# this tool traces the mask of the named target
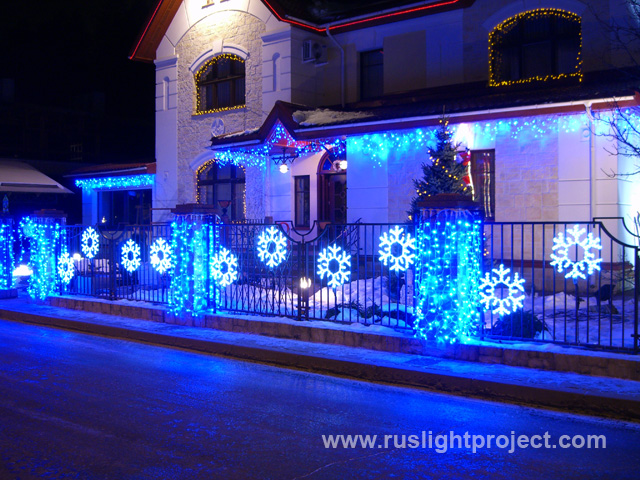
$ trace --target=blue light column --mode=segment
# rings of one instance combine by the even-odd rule
[[[13,278],[12,274],[15,267],[14,263],[13,242],[14,244],[13,229],[13,223],[11,218],[0,217],[0,298],[14,296],[13,283]]]
[[[55,295],[60,284],[57,267],[59,258],[66,250],[66,242],[65,219],[60,217],[26,217],[21,220],[19,227],[23,249],[23,259],[28,258],[28,265],[33,272],[29,279],[27,291],[32,299],[43,301],[49,296]]]
[[[424,210],[417,223],[416,232],[418,251],[416,262],[416,317],[415,326],[416,336],[425,340],[434,341],[440,344],[450,344],[463,341],[476,332],[480,321],[479,308],[480,304],[479,289],[481,274],[481,219],[477,213],[464,209],[445,209],[443,210]]]
[[[215,222],[215,217],[209,215],[188,214],[177,215],[171,226],[171,250],[173,254],[173,268],[171,272],[171,287],[169,299],[170,311],[176,316],[188,320],[200,317],[206,310],[215,310],[215,289],[210,279],[209,272],[210,259],[217,246],[217,228]]]

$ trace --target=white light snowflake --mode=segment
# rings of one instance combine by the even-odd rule
[[[599,238],[594,238],[592,233],[588,233],[585,239],[580,240],[586,229],[580,229],[577,224],[574,227],[568,230],[566,238],[562,231],[553,240],[554,244],[552,248],[553,251],[550,256],[553,260],[550,265],[557,266],[558,273],[562,273],[564,269],[571,270],[566,274],[566,278],[579,278],[586,279],[585,272],[589,275],[596,270],[600,270],[600,262],[602,262],[602,258],[595,259],[595,255],[590,249],[601,250],[602,246]],[[568,257],[573,247],[581,247],[584,253],[581,261],[577,259],[573,261]]]
[[[479,286],[480,300],[486,310],[493,308],[492,313],[500,315],[505,315],[518,309],[523,307],[525,279],[520,279],[516,271],[512,281],[508,276],[510,269],[506,268],[501,264],[498,269],[492,269],[492,273],[497,276],[486,273]],[[501,288],[500,298],[496,294],[496,288],[500,285],[508,289],[506,296],[503,293]]]
[[[130,238],[123,246],[121,252],[121,262],[126,271],[130,273],[134,272],[139,267],[141,263],[140,254],[140,247]]]
[[[318,261],[318,274],[322,280],[326,275],[329,280],[328,286],[335,289],[343,284],[350,278],[351,257],[339,247],[335,245],[330,245],[319,254]]]
[[[150,260],[153,267],[161,274],[163,274],[171,268],[171,254],[172,256],[171,246],[162,238],[157,238],[150,248]]]
[[[275,267],[284,261],[286,257],[287,251],[286,245],[287,243],[285,236],[281,233],[277,227],[273,226],[268,228],[259,235],[257,248],[259,257],[261,261],[265,262],[267,266],[271,268]]]
[[[238,258],[223,246],[218,253],[212,257],[211,264],[211,273],[215,281],[222,287],[226,287],[235,281],[238,277],[238,273],[237,269],[238,265]]]
[[[65,252],[59,257],[57,270],[63,284],[69,284],[75,273],[75,268],[73,258],[70,257],[68,252]]]
[[[389,261],[390,265],[390,270],[398,272],[402,271],[406,271],[409,266],[414,262],[415,255],[412,251],[416,249],[415,239],[408,233],[405,234],[404,229],[396,226],[390,230],[388,236],[385,231],[380,238],[380,260],[386,266]]]
[[[87,258],[92,259],[97,255],[99,248],[99,238],[97,233],[95,229],[91,227],[87,227],[82,234],[81,241],[81,249],[83,253]]]

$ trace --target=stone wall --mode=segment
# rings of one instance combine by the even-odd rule
[[[178,58],[178,186],[178,203],[195,203],[195,171],[197,165],[192,168],[192,163],[205,152],[212,135],[211,128],[214,121],[222,120],[225,133],[239,132],[260,127],[262,119],[262,35],[265,31],[265,25],[260,19],[248,13],[237,11],[222,11],[206,17],[195,25],[185,34],[176,47]],[[245,60],[246,76],[246,104],[244,108],[208,114],[196,115],[196,96],[194,76],[189,67],[216,43],[222,46],[224,52],[224,45],[232,45],[248,52]],[[247,196],[256,194],[255,182],[248,180]],[[257,200],[250,200],[251,205],[256,204]]]

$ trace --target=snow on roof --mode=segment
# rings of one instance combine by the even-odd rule
[[[293,118],[300,126],[312,126],[327,125],[368,118],[373,116],[373,114],[359,111],[335,111],[327,109],[317,109],[305,111],[301,110],[293,112]]]
[[[57,182],[27,163],[8,159],[0,159],[0,192],[46,193],[74,193],[69,190]]]

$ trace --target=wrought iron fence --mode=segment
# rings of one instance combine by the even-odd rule
[[[207,241],[207,253],[200,268],[207,302],[204,307],[222,311],[381,326],[412,331],[416,316],[416,283],[414,266],[417,260],[416,227],[412,224],[356,224],[315,226],[311,231],[298,232],[288,223],[270,224],[246,223],[242,224],[216,224],[217,234]],[[639,248],[631,231],[621,226],[613,233],[617,219],[612,223],[495,222],[483,224],[482,278],[478,300],[482,312],[477,334],[481,337],[560,343],[612,350],[638,351],[638,314],[640,271],[637,260]],[[60,282],[59,293],[170,304],[172,295],[171,272],[167,261],[158,268],[163,258],[170,259],[170,254],[161,245],[180,245],[180,239],[172,239],[171,225],[128,226],[115,230],[83,226],[65,226],[66,251],[73,257],[73,274],[68,282]],[[219,255],[223,248],[237,259],[236,265],[227,264]],[[626,234],[632,235],[632,241],[626,243],[616,238]]]
[[[92,296],[115,300],[123,299],[167,304],[170,286],[170,273],[168,269],[160,270],[154,267],[151,254],[154,245],[170,242],[170,224],[156,224],[152,225],[127,225],[117,230],[95,226],[66,226],[67,250],[74,260],[74,274],[67,283],[60,282],[60,293]]]
[[[413,317],[413,271],[402,266],[394,269],[393,262],[383,262],[385,249],[402,248],[389,242],[381,244],[380,236],[388,235],[392,225],[358,223],[346,225],[328,225],[321,230],[313,229],[311,233],[301,234],[282,225],[220,225],[220,244],[238,257],[238,280],[222,288],[218,308],[225,311],[289,316],[308,319],[367,324],[375,324],[411,330]],[[413,225],[398,226],[397,235],[404,241],[415,237]],[[405,258],[414,251],[410,249],[405,252]]]
[[[639,291],[638,246],[618,241],[601,222],[582,223],[516,222],[497,222],[484,224],[483,268],[485,291],[497,286],[496,299],[485,314],[481,327],[482,336],[533,340],[611,349],[638,349],[638,309]],[[500,311],[499,305],[507,306],[508,312]]]

